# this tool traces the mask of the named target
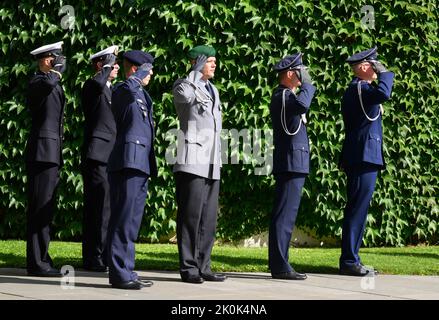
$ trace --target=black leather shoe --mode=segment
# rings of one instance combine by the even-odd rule
[[[62,274],[61,274],[60,270],[53,268],[51,268],[47,270],[27,270],[27,274],[30,276],[47,277],[61,277],[64,275]]]
[[[143,287],[151,287],[153,284],[153,282],[149,280],[145,280],[137,279],[135,281],[140,283]]]
[[[135,280],[133,281],[124,282],[118,283],[112,283],[112,287],[115,288],[119,289],[132,290],[139,290],[144,287],[140,282],[140,281]]]
[[[204,282],[204,280],[201,276],[195,275],[191,275],[193,276],[190,276],[182,278],[182,281],[185,282],[189,283],[200,284]]]
[[[201,277],[206,281],[211,281],[222,282],[226,280],[227,278],[227,276],[222,274],[208,273],[203,274],[202,272]]]
[[[293,270],[293,271],[288,272],[284,273],[278,273],[272,274],[272,278],[276,279],[291,280],[303,280],[307,279],[307,275],[303,273],[299,273]]]
[[[373,271],[369,269],[368,269],[361,265],[352,265],[354,266],[344,267],[340,267],[339,274],[342,275],[357,276],[362,277],[367,275]]]

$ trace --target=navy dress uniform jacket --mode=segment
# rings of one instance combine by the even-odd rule
[[[272,96],[270,108],[273,128],[274,140],[274,153],[273,174],[289,172],[305,173],[309,173],[309,143],[305,125],[301,124],[301,127],[297,134],[293,136],[286,134],[282,126],[281,121],[282,96],[284,89],[288,88],[280,84],[275,90]],[[301,119],[301,114],[306,113],[309,109],[316,88],[312,84],[304,83],[301,87],[299,92],[296,96],[290,89],[285,93],[285,118],[289,133],[298,130]]]
[[[99,72],[92,78],[87,80],[83,86],[82,95],[82,104],[85,121],[84,134],[84,142],[82,150],[82,160],[89,159],[95,160],[106,164],[115,142],[116,132],[116,125],[111,108],[111,90],[107,85],[108,78],[112,68],[105,68]]]
[[[112,99],[112,108],[117,127],[116,141],[108,163],[108,172],[118,171],[126,168],[137,169],[150,176],[155,177],[157,174],[157,168],[155,155],[153,147],[154,132],[153,111],[153,105],[152,100],[149,95],[143,88],[138,79],[134,78],[130,78],[125,81],[117,85],[113,92]]]
[[[359,78],[355,77],[350,84],[343,97],[342,102],[342,112],[345,125],[345,138],[339,164],[341,168],[348,168],[353,167],[364,162],[373,164],[381,168],[385,168],[385,161],[383,155],[383,150],[382,137],[383,137],[381,116],[375,121],[371,121],[367,119],[363,112],[360,104],[357,86]],[[365,111],[370,118],[374,118],[380,113],[380,104],[390,99],[394,76],[393,72],[384,72],[379,75],[379,80],[378,85],[370,84],[365,81],[361,82],[362,100]]]
[[[63,161],[62,156],[63,124],[63,117],[65,101],[64,91],[59,83],[59,76],[53,72],[45,73],[39,71],[31,78],[28,89],[27,104],[31,113],[32,124],[27,143],[25,154],[25,158],[26,162],[41,162],[52,163],[61,166]]]

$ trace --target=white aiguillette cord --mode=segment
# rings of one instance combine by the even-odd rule
[[[368,120],[372,122],[377,120],[379,117],[379,116],[383,114],[383,108],[381,104],[380,105],[380,111],[379,111],[377,116],[373,118],[370,118],[366,112],[364,108],[362,99],[361,82],[363,81],[359,80],[357,84],[357,89],[359,97],[360,105],[365,116]]]
[[[299,125],[296,131],[292,133],[288,130],[287,122],[286,119],[285,100],[285,95],[286,91],[291,91],[295,96],[295,93],[290,89],[284,89],[282,95],[282,99],[281,118],[281,123],[285,133],[288,135],[292,136],[296,135],[299,131],[301,127],[302,123],[302,121],[305,125],[307,121],[306,120],[305,114],[301,114],[301,117],[299,121]]]

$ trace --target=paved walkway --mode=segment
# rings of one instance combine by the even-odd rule
[[[142,279],[154,280],[154,286],[137,291],[113,289],[109,286],[107,275],[76,270],[74,280],[69,285],[60,278],[48,278],[28,277],[24,269],[2,268],[0,272],[0,300],[28,299],[33,300],[87,300],[91,299],[106,300],[118,299],[147,300],[293,300],[326,299],[349,300],[355,299],[380,300],[406,299],[410,300],[427,299],[439,299],[439,276],[413,276],[379,275],[375,277],[358,278],[346,276],[322,274],[308,274],[308,279],[304,281],[273,280],[268,273],[227,273],[228,279],[222,283],[205,282],[201,285],[182,283],[177,272],[154,271],[143,271],[137,272]]]

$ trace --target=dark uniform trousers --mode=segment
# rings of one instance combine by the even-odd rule
[[[110,191],[111,214],[109,226],[108,239],[108,248],[110,283],[118,283],[132,281],[138,278],[137,274],[133,271],[135,259],[135,250],[134,243],[137,239],[140,228],[143,215],[148,186],[148,175],[140,170],[127,168],[122,170],[109,173]]]
[[[344,213],[342,237],[342,253],[340,259],[340,267],[350,267],[362,263],[358,254],[360,249],[367,219],[368,210],[375,187],[379,166],[372,164],[363,163],[346,169],[347,179],[347,195],[348,201]]]
[[[83,261],[86,266],[96,266],[107,265],[106,246],[107,231],[110,215],[110,189],[108,181],[107,164],[91,159],[86,159],[82,164],[82,168],[84,195],[83,233],[82,249]]]
[[[50,225],[53,218],[53,214],[55,203],[55,196],[57,187],[59,180],[59,169],[58,165],[52,163],[38,162],[27,162],[26,165],[28,180],[28,191],[27,230],[27,246],[26,250],[27,262],[27,270],[44,271],[49,269],[53,264],[48,252],[50,239]]]
[[[183,172],[175,172],[176,186],[176,196],[178,208],[177,217],[177,232],[180,266],[180,274],[183,279],[189,276],[199,275],[199,273],[211,273],[211,253],[214,243],[217,218],[218,202],[220,180],[214,180]]]
[[[302,190],[307,174],[299,173],[289,172],[275,175],[276,185],[276,194],[275,203],[273,208],[269,232],[269,267],[272,273],[281,273],[293,271],[288,261],[289,257],[288,251],[291,238],[301,200]]]

